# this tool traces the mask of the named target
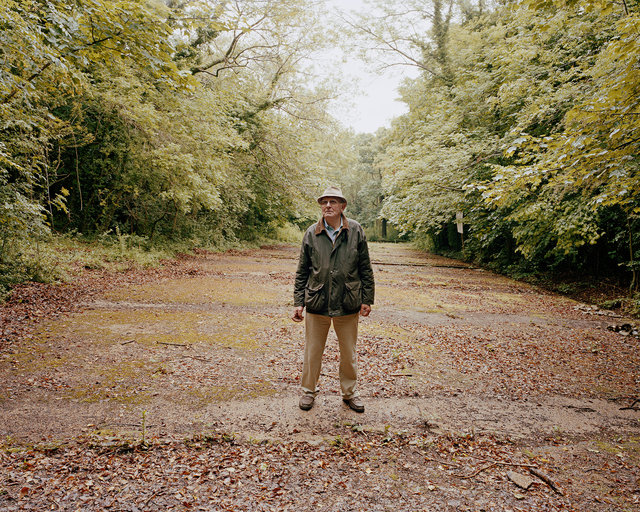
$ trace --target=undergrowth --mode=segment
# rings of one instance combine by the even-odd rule
[[[250,241],[234,240],[219,241],[212,247],[198,239],[187,239],[176,241],[156,238],[152,240],[147,237],[113,231],[94,236],[86,236],[75,232],[64,234],[51,234],[36,241],[24,242],[20,245],[14,241],[10,251],[0,251],[0,303],[8,298],[12,287],[18,284],[28,282],[52,283],[69,281],[86,270],[101,270],[115,272],[120,272],[133,268],[147,268],[157,266],[161,261],[174,258],[181,254],[191,254],[196,248],[219,252],[234,249],[238,250],[256,248],[266,244],[289,243],[299,243],[302,233],[294,226],[284,226],[276,232],[273,238],[261,238]]]
[[[538,268],[525,262],[508,265],[501,261],[496,261],[485,263],[474,259],[464,252],[453,250],[436,250],[431,239],[427,238],[413,241],[413,246],[419,250],[433,253],[456,260],[466,261],[516,280],[525,282],[584,303],[595,305],[602,309],[611,310],[619,314],[636,318],[640,318],[640,291],[630,292],[619,276],[604,276],[600,277],[578,272],[566,272],[562,273]]]

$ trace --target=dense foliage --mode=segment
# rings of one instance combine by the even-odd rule
[[[531,272],[542,270],[575,271],[616,275],[636,289],[638,285],[636,253],[640,248],[638,221],[640,210],[640,37],[640,7],[637,2],[614,3],[597,0],[571,1],[526,1],[493,6],[407,0],[394,4],[395,18],[386,13],[386,20],[398,20],[397,24],[369,19],[365,33],[382,47],[423,70],[419,79],[405,82],[402,95],[409,109],[380,140],[383,150],[378,157],[386,197],[381,213],[400,228],[421,240],[429,239],[439,250],[460,250],[463,242],[465,256],[506,269]],[[409,19],[431,20],[430,32],[408,35]],[[464,214],[465,234],[462,242],[453,225],[457,211]]]
[[[303,85],[309,55],[331,39],[316,22],[317,10],[308,0],[249,0],[241,2],[183,2],[151,0],[0,0],[0,189],[0,219],[1,231],[0,262],[5,281],[38,277],[38,240],[52,232],[75,232],[93,236],[108,233],[126,234],[147,245],[158,240],[191,240],[201,246],[271,235],[278,227],[308,218],[308,192],[315,193],[321,179],[313,179],[328,121],[323,107],[329,91],[316,80],[314,88]]]
[[[125,237],[143,247],[176,240],[207,246],[274,236],[291,226],[303,226],[316,214],[311,197],[328,182],[340,182],[351,199],[348,212],[367,226],[371,238],[412,237],[422,243],[511,271],[569,270],[615,275],[633,289],[638,289],[640,110],[640,7],[637,0],[527,0],[491,3],[462,0],[370,0],[372,10],[344,17],[353,38],[336,37],[319,16],[322,3],[306,0],[244,0],[240,2],[153,0],[0,0],[0,264],[3,283],[42,276],[40,243],[50,232]],[[401,94],[410,111],[376,134],[352,134],[338,128],[325,112],[326,103],[339,85],[335,76],[319,77],[313,54],[347,40],[371,58],[380,55],[386,65],[411,65],[421,70],[419,78],[405,81]],[[464,214],[464,236],[456,232],[455,217]]]

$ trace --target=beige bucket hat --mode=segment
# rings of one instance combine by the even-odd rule
[[[317,200],[319,204],[322,199],[329,197],[334,197],[340,199],[345,203],[347,203],[347,200],[342,193],[341,189],[337,187],[333,186],[329,186],[329,187],[325,189],[321,196]]]

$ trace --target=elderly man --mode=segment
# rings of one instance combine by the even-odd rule
[[[332,323],[339,341],[340,359],[339,374],[343,401],[355,412],[364,412],[364,405],[357,392],[357,362],[356,345],[359,315],[368,316],[374,301],[374,279],[365,234],[359,223],[344,216],[347,201],[338,187],[328,187],[318,199],[323,218],[307,229],[303,239],[295,281],[294,296],[294,321],[302,321],[305,317],[305,347],[302,380],[303,395],[298,406],[304,410],[312,409],[318,390],[317,385],[321,369],[321,362],[329,329]],[[304,307],[308,313],[303,317]]]

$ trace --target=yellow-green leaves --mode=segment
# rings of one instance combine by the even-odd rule
[[[446,84],[425,75],[406,88],[410,112],[396,123],[386,151],[384,183],[389,195],[382,212],[406,230],[440,236],[458,208],[466,212],[468,251],[476,257],[491,259],[499,256],[509,262],[516,260],[514,249],[530,265],[564,264],[596,258],[614,268],[640,247],[640,238],[635,234],[640,200],[640,50],[638,11],[607,1],[526,0],[450,27],[446,48],[452,80]]]

